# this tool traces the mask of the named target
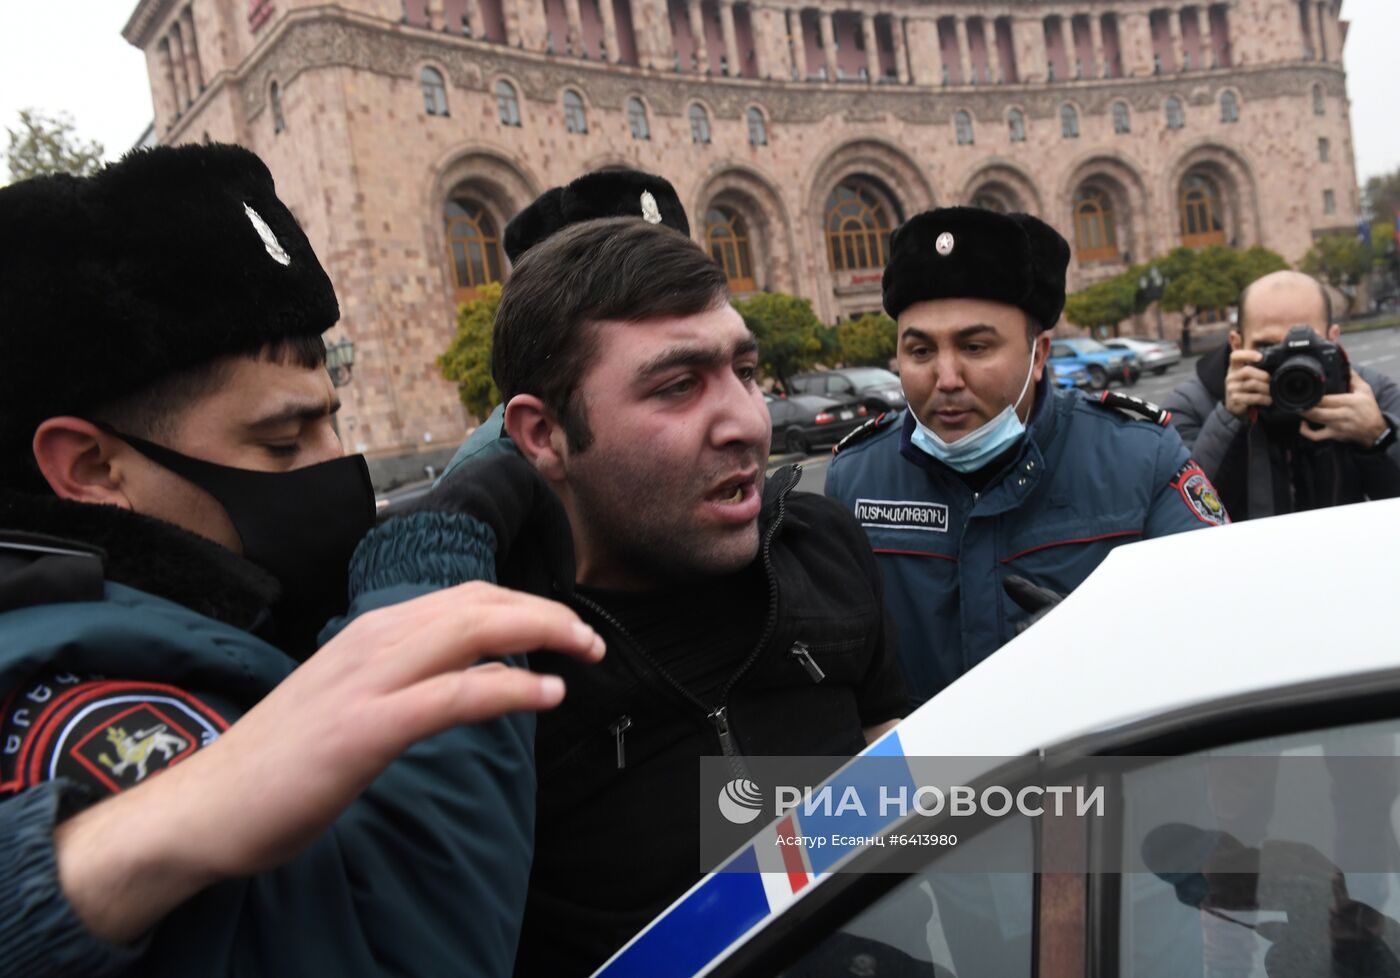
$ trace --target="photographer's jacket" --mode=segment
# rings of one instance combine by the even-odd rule
[[[1297,435],[1296,424],[1274,427],[1262,421],[1251,423],[1230,413],[1224,405],[1224,390],[1231,349],[1226,344],[1199,359],[1195,375],[1176,388],[1163,403],[1173,413],[1172,422],[1206,474],[1213,480],[1228,511],[1237,519],[1247,519],[1400,495],[1400,444],[1392,445],[1387,451],[1371,453],[1346,443],[1309,441]],[[1389,377],[1353,363],[1352,367],[1372,388],[1382,413],[1395,425],[1400,423],[1400,388]]]
[[[500,978],[512,968],[530,856],[533,809],[533,717],[518,716],[456,729],[416,744],[385,770],[312,846],[276,870],[211,886],[181,905],[132,948],[111,946],[86,931],[61,893],[55,862],[52,827],[63,813],[138,784],[205,747],[288,675],[297,663],[257,636],[277,588],[271,577],[231,552],[168,524],[119,509],[15,493],[0,493],[0,594],[0,698],[3,702],[0,875],[0,974],[30,977],[114,974],[150,976],[467,975]],[[395,580],[361,581],[353,614],[459,580],[492,575],[487,534],[454,542],[457,565],[440,580],[405,562]],[[256,791],[248,799],[247,818],[258,818]]]
[[[1025,436],[1007,453],[969,480],[911,445],[914,422],[908,411],[883,416],[854,433],[838,450],[828,472],[825,491],[857,516],[881,562],[888,604],[898,629],[900,660],[913,704],[922,703],[1010,640],[1028,616],[1004,593],[1002,580],[1013,573],[1063,595],[1073,590],[1120,544],[1223,523],[1227,518],[1207,480],[1165,418],[1148,404],[1140,408],[1118,395],[1088,395],[1050,390],[1047,371],[1038,386],[1036,406]]]

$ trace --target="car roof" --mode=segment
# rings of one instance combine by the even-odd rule
[[[1206,704],[1367,677],[1400,679],[1400,661],[1395,654],[1395,566],[1388,547],[1376,544],[1400,539],[1400,499],[1370,502],[1186,532],[1114,548],[1090,577],[1045,618],[946,688],[863,753],[869,755],[985,757],[989,764],[1130,728],[1142,721]],[[710,873],[597,972],[601,976],[702,974],[829,877],[811,874],[801,885],[786,885],[780,873]],[[659,964],[677,929],[703,929],[711,945],[724,936],[728,949],[688,972]],[[729,861],[736,866],[761,865],[764,851],[774,851],[775,825],[767,826]],[[759,896],[766,902],[756,921],[752,919]],[[752,901],[737,896],[746,881]]]

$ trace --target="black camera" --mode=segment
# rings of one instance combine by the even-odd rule
[[[1311,328],[1305,325],[1294,325],[1289,331],[1283,342],[1260,350],[1264,358],[1255,365],[1270,374],[1271,414],[1277,416],[1298,415],[1315,407],[1324,395],[1348,392],[1350,385],[1350,367],[1345,352],[1338,346],[1323,339]]]

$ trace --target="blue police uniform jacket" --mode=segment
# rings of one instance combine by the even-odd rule
[[[901,663],[913,706],[928,699],[1015,636],[1018,624],[1030,617],[1002,590],[1004,577],[1015,574],[1064,595],[1081,583],[1116,545],[1228,521],[1210,485],[1162,411],[1155,422],[1134,418],[1083,393],[1052,390],[1042,380],[1029,430],[1000,473],[976,493],[957,474],[910,443],[916,424],[907,410],[882,416],[839,446],[828,472],[825,493],[849,506],[866,532],[884,573],[886,604],[896,623]]]

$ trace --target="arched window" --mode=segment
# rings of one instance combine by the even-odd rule
[[[488,212],[477,202],[467,198],[450,199],[445,208],[446,233],[450,260],[453,270],[455,301],[464,302],[475,298],[477,288],[488,283],[502,280],[502,260],[498,236],[494,222]]]
[[[711,142],[711,133],[708,115],[704,107],[698,104],[692,104],[688,111],[692,142],[694,144],[707,144]]]
[[[273,81],[270,86],[269,93],[269,98],[275,134],[279,134],[287,129],[283,108],[279,83]]]
[[[1323,90],[1320,84],[1313,84],[1312,90],[1313,113],[1317,116],[1321,116],[1325,115],[1325,104]]]
[[[1079,121],[1077,111],[1072,105],[1064,104],[1061,108],[1060,113],[1062,132],[1062,138],[1079,138]]]
[[[958,110],[954,116],[956,139],[958,145],[972,145],[974,141],[974,136],[972,120],[968,111]]]
[[[649,140],[650,136],[647,110],[640,98],[633,96],[628,99],[627,105],[628,123],[631,136],[634,140]]]
[[[1318,156],[1320,162],[1326,163],[1330,161],[1330,141],[1326,138],[1318,138]]]
[[[1008,204],[999,196],[990,192],[983,191],[973,195],[969,206],[997,213],[1009,213]]]
[[[1236,123],[1239,119],[1239,105],[1238,98],[1233,91],[1225,91],[1221,96],[1220,102],[1222,123]]]
[[[1128,103],[1121,101],[1113,102],[1112,111],[1113,124],[1115,134],[1129,134],[1131,130],[1131,118]]]
[[[1080,262],[1115,260],[1119,257],[1119,250],[1117,246],[1112,203],[1107,193],[1098,188],[1084,187],[1076,193],[1074,202],[1076,249],[1076,256]]]
[[[1184,110],[1181,100],[1174,96],[1167,99],[1165,105],[1166,122],[1169,129],[1176,130],[1182,129],[1185,125]]]
[[[768,144],[768,138],[766,128],[766,121],[761,111],[755,107],[750,107],[746,114],[749,144],[753,146],[763,146]]]
[[[847,181],[839,185],[827,199],[825,221],[830,268],[835,271],[882,268],[887,260],[890,233],[896,221],[891,209],[877,192],[863,182]]]
[[[706,241],[713,259],[724,270],[730,290],[735,293],[750,292],[756,289],[749,238],[746,223],[739,214],[725,207],[713,207],[706,213]]]
[[[1026,126],[1024,113],[1018,109],[1011,109],[1008,115],[1008,128],[1011,142],[1026,142]]]
[[[424,103],[425,113],[431,116],[448,116],[447,98],[444,80],[442,74],[433,67],[424,67],[420,74],[420,82]]]
[[[563,97],[564,119],[567,132],[574,134],[585,134],[588,130],[585,109],[582,97],[575,90],[565,90]]]
[[[503,79],[496,82],[495,89],[499,121],[502,125],[516,127],[522,126],[517,92],[513,84]]]
[[[1214,185],[1200,175],[1192,174],[1183,179],[1179,197],[1179,204],[1182,244],[1187,247],[1197,248],[1217,244],[1224,244],[1226,239],[1222,223],[1219,195]]]

